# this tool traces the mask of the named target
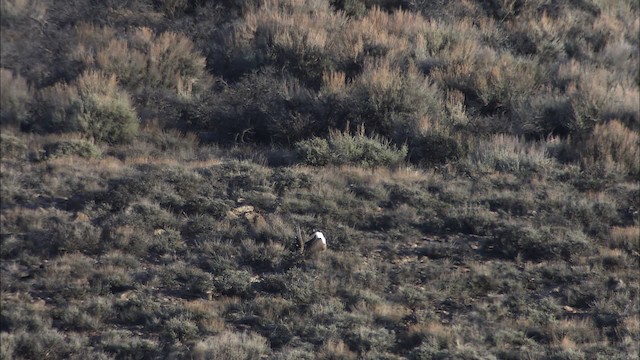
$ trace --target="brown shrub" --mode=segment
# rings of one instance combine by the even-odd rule
[[[20,125],[28,117],[29,113],[28,109],[32,100],[32,96],[31,91],[25,79],[9,70],[0,67],[0,122],[4,125],[8,124],[16,126]]]
[[[595,126],[591,135],[586,141],[584,145],[584,152],[582,156],[583,165],[590,168],[598,168],[608,171],[617,171],[636,176],[640,173],[640,165],[638,161],[640,158],[640,138],[637,133],[632,131],[617,120],[613,120],[603,124],[599,124]]]
[[[80,25],[76,31],[76,36],[79,43],[73,53],[72,58],[81,61],[85,66],[98,68],[108,74],[115,74],[122,85],[132,92],[139,93],[145,90],[154,91],[159,88],[171,90],[177,95],[183,98],[189,98],[200,94],[211,85],[211,79],[205,69],[206,63],[205,58],[196,51],[193,44],[186,36],[172,32],[157,34],[151,29],[144,27],[135,30],[123,37],[118,37],[113,29],[106,27],[96,27],[89,25]]]

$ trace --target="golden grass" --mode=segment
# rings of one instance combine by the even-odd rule
[[[384,302],[382,302],[374,305],[373,312],[375,318],[387,320],[393,322],[399,322],[406,316],[411,312],[406,306],[399,304]]]
[[[319,354],[319,358],[324,359],[333,359],[354,360],[358,358],[356,353],[350,350],[346,344],[340,339],[328,339],[325,343],[321,348]]]
[[[211,84],[211,78],[205,70],[206,60],[195,48],[191,40],[184,35],[172,32],[165,32],[157,34],[149,28],[145,27],[138,28],[126,37],[118,37],[113,29],[108,27],[97,27],[93,25],[81,24],[76,28],[77,45],[71,55],[73,59],[81,62],[90,68],[98,69],[117,77],[118,81],[128,89],[135,92],[146,86],[161,87],[171,89],[179,96],[187,98],[198,95]]]
[[[629,240],[638,239],[640,234],[640,225],[633,225],[635,226],[620,227],[614,226],[611,231],[612,238],[617,241],[625,241]]]
[[[195,360],[216,359],[221,358],[232,359],[259,359],[266,355],[269,351],[269,347],[266,339],[260,335],[254,332],[241,333],[227,330],[215,336],[206,338],[193,346],[191,353],[189,357]]]
[[[634,314],[636,315],[629,316],[624,319],[623,324],[623,328],[627,330],[636,340],[640,337],[640,315]]]
[[[498,134],[487,140],[481,140],[471,149],[470,160],[472,164],[485,171],[500,170],[518,170],[526,168],[544,169],[553,163],[552,159],[549,156],[545,142],[539,142],[529,143],[518,137],[504,134]]]
[[[640,159],[640,137],[637,132],[632,131],[619,121],[614,120],[606,123],[596,125],[591,136],[587,141],[584,147],[583,163],[589,167],[601,167],[607,171],[618,171],[631,174],[640,174],[640,165],[637,160]]]
[[[374,6],[361,18],[350,18],[341,12],[335,12],[325,3],[307,0],[269,0],[261,2],[261,6],[250,8],[227,40],[228,46],[249,51],[255,43],[269,45],[281,49],[285,49],[298,56],[312,50],[319,51],[336,64],[348,64],[360,59],[367,49],[381,49],[384,54],[381,59],[395,68],[403,67],[407,62],[422,61],[434,56],[447,55],[442,58],[454,58],[453,62],[465,62],[464,59],[480,59],[486,56],[476,56],[479,44],[476,40],[496,28],[494,22],[483,20],[477,26],[467,19],[451,24],[435,20],[428,20],[418,13],[402,10],[398,10],[391,13]],[[328,78],[326,74],[324,83],[329,89],[340,90],[342,85],[338,78]],[[392,78],[383,69],[373,76],[379,84],[390,83]],[[367,76],[367,70],[361,76]]]
[[[85,287],[89,287],[88,277],[92,274],[85,270],[94,268],[96,261],[92,258],[79,253],[70,253],[68,254],[64,254],[48,264],[46,268],[47,277],[52,285],[59,286],[64,283],[68,283]]]
[[[57,209],[47,209],[40,207],[36,208],[20,206],[16,206],[7,209],[3,209],[0,213],[0,221],[3,225],[3,231],[7,231],[12,228],[21,221],[26,221],[29,225],[29,229],[41,229],[46,219],[50,216],[58,216],[71,215],[69,214]]]
[[[576,343],[569,337],[565,336],[560,339],[559,344],[558,344],[561,349],[565,351],[572,351],[577,349],[578,348]]]
[[[555,344],[557,346],[564,350],[577,350],[580,346],[577,344],[590,344],[595,343],[600,340],[601,337],[597,328],[594,327],[591,319],[585,318],[565,318],[551,324],[549,330]]]
[[[451,348],[457,345],[460,341],[459,337],[455,330],[452,326],[435,321],[428,321],[410,325],[408,329],[408,335],[412,337],[417,336],[422,338],[428,336],[435,338],[438,346]]]

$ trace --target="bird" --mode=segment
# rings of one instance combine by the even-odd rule
[[[310,239],[304,242],[300,236],[297,236],[301,252],[308,256],[311,256],[323,251],[327,250],[327,241],[325,236],[322,232],[317,230],[313,232]]]

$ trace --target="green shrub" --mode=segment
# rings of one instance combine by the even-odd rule
[[[60,328],[64,328],[65,330],[86,331],[97,330],[100,326],[99,320],[91,316],[75,305],[69,305],[71,306],[56,309],[52,314],[53,319],[56,320],[56,325]]]
[[[138,129],[138,120],[134,109],[131,104],[127,93],[119,89],[114,75],[109,76],[96,72],[89,72],[80,76],[76,83],[79,95],[82,100],[82,109],[77,119],[81,124],[81,130],[96,141],[105,141],[113,143],[130,142],[136,134]]]
[[[228,296],[245,296],[249,295],[251,288],[251,273],[246,270],[224,269],[219,275],[213,277],[212,285],[216,292]]]
[[[154,232],[154,236],[152,242],[149,247],[149,251],[153,254],[160,256],[171,254],[175,254],[183,251],[186,247],[184,240],[183,240],[179,231],[172,229],[159,229]]]
[[[123,210],[128,206],[138,200],[149,195],[153,188],[160,181],[157,177],[145,175],[131,170],[131,174],[112,178],[107,180],[107,189],[95,194],[95,200],[101,203],[110,205],[113,210]]]
[[[442,133],[427,133],[412,140],[410,145],[409,158],[413,163],[430,166],[454,162],[466,156],[467,149],[455,138],[449,135]]]
[[[331,132],[328,140],[317,138],[302,141],[296,144],[302,162],[309,165],[319,166],[328,164],[337,165],[353,165],[372,168],[382,166],[398,166],[403,162],[407,154],[407,147],[403,146],[399,149],[391,144],[387,139],[377,135],[367,136],[365,133],[364,126],[360,126],[357,133],[352,135],[347,131],[341,132],[335,130]]]
[[[315,166],[324,166],[330,163],[332,152],[329,147],[329,143],[326,139],[315,137],[310,139],[301,141],[295,144],[299,154],[299,156],[304,164]]]
[[[157,322],[163,312],[163,310],[158,302],[155,302],[153,298],[149,296],[140,295],[124,300],[115,300],[113,308],[113,313],[114,317],[108,320],[114,323],[130,326],[134,325],[149,326]],[[135,337],[131,339],[131,343],[136,343],[140,341],[140,339]],[[124,347],[128,347],[128,341],[121,344]],[[111,335],[109,331],[104,335],[108,336]],[[148,345],[143,340],[143,345]]]
[[[195,339],[198,333],[198,328],[195,322],[189,319],[181,317],[176,318],[172,317],[166,321],[162,326],[163,330],[163,335],[172,343],[178,341],[182,342],[186,342],[191,341]]]
[[[215,283],[212,275],[196,267],[187,266],[184,262],[178,261],[165,269],[160,274],[160,279],[165,287],[179,293],[190,296],[203,297],[210,293],[215,288]]]
[[[42,332],[51,327],[52,321],[50,316],[29,303],[31,297],[26,297],[26,299],[17,299],[13,300],[7,299],[2,299],[1,305],[3,310],[0,312],[1,328],[2,333],[15,333],[21,329],[32,332]]]
[[[436,80],[465,94],[469,107],[486,116],[492,116],[513,113],[518,104],[532,94],[539,87],[538,70],[536,63],[528,59],[520,57],[514,57],[510,52],[500,52],[481,44],[475,40],[465,40],[452,49],[448,59],[449,65],[435,71],[433,75]],[[505,132],[512,129],[505,127],[498,130]],[[491,126],[497,126],[494,122]]]
[[[70,141],[60,141],[43,145],[45,153],[44,156],[46,160],[50,160],[56,158],[68,156],[70,155],[88,158],[97,157],[101,155],[101,151],[97,146],[90,142],[82,140],[74,140]]]
[[[438,86],[433,83],[422,74],[412,67],[406,70],[401,70],[384,61],[372,62],[365,64],[362,74],[344,88],[334,89],[329,98],[333,101],[329,104],[333,119],[332,123],[339,127],[346,126],[350,123],[365,127],[370,131],[380,134],[390,139],[397,145],[402,144],[414,138],[417,133],[421,132],[426,118],[438,118],[443,116],[445,111]]]
[[[210,106],[209,110],[205,109],[205,114],[201,124],[205,129],[214,131],[216,140],[227,142],[246,143],[272,143],[289,145],[315,132],[326,131],[326,120],[321,117],[320,104],[316,96],[296,79],[287,76],[283,77],[277,74],[273,69],[267,68],[260,71],[246,75],[238,82],[225,89]]]
[[[317,354],[313,350],[312,348],[302,347],[301,344],[296,344],[296,347],[286,347],[284,348],[274,355],[273,359],[278,360],[312,360],[318,358]]]
[[[462,209],[454,208],[449,209],[444,219],[445,229],[458,232],[465,234],[486,235],[495,225],[497,221],[496,214],[481,207],[462,207]]]
[[[393,331],[390,331],[384,328],[372,328],[365,326],[359,326],[347,335],[346,341],[349,346],[349,348],[354,350],[361,354],[370,351],[376,353],[384,352],[390,348],[395,342],[395,335]]]
[[[131,142],[138,131],[138,119],[135,110],[131,104],[127,93],[119,89],[114,75],[109,76],[99,72],[85,72],[71,84],[58,84],[40,91],[37,95],[38,102],[35,108],[35,116],[27,127],[32,130],[57,133],[72,132],[78,132],[91,139],[98,141],[106,141],[112,143]]]
[[[19,223],[21,230],[26,232],[21,238],[23,245],[27,245],[29,251],[42,256],[53,254],[72,253],[77,251],[95,254],[99,249],[101,230],[89,222],[69,220],[67,213],[55,211],[45,215],[36,213],[31,216],[19,219]],[[31,219],[32,223],[22,223],[28,219]]]

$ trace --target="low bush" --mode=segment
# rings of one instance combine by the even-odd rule
[[[2,344],[0,347],[0,360],[10,360],[14,358],[15,339],[15,335],[5,332],[0,332],[0,343]]]
[[[38,101],[34,110],[34,116],[26,126],[27,129],[43,132],[63,133],[68,132],[78,132],[93,140],[114,143],[131,142],[138,131],[138,117],[130,101],[128,94],[119,88],[115,76],[97,72],[85,72],[75,81],[71,84],[60,83],[40,91],[36,96]]]
[[[146,27],[137,28],[129,33],[124,37],[118,38],[115,31],[109,28],[98,28],[92,25],[80,24],[76,29],[77,46],[70,56],[75,60],[79,61],[89,68],[94,68],[107,74],[116,76],[122,85],[133,94],[142,95],[162,89],[170,90],[179,97],[188,98],[198,96],[211,85],[211,79],[205,68],[205,58],[195,50],[192,41],[183,35],[169,31],[158,34]]]
[[[346,341],[349,346],[349,348],[361,354],[369,352],[379,353],[384,352],[389,349],[395,342],[395,335],[393,331],[390,331],[384,328],[371,328],[364,326],[359,326],[348,335]]]
[[[218,335],[204,339],[196,344],[191,351],[190,357],[197,360],[214,359],[245,360],[257,359],[269,354],[270,352],[269,346],[265,338],[255,333],[241,333],[226,331]]]
[[[8,158],[25,159],[28,154],[28,148],[26,143],[23,138],[16,136],[9,131],[3,130],[0,134],[0,153],[3,159],[8,159]]]
[[[198,332],[198,328],[195,322],[189,319],[181,317],[172,317],[164,322],[162,334],[169,342],[173,343],[177,341],[184,342],[192,341],[196,339]]]
[[[101,150],[93,143],[83,140],[61,141],[50,143],[44,145],[44,156],[46,160],[72,155],[81,157],[90,158],[101,156]]]
[[[83,349],[86,349],[87,345],[88,339],[77,335],[65,334],[54,329],[46,329],[37,333],[31,333],[23,331],[19,331],[15,335],[14,351],[13,355],[17,358],[35,359],[45,358],[49,356],[56,358],[69,358],[73,356],[82,357]]]
[[[413,67],[401,70],[386,61],[373,61],[365,63],[362,74],[341,88],[335,89],[329,94],[330,101],[332,124],[337,127],[348,127],[349,123],[366,127],[368,131],[380,134],[392,140],[394,144],[399,145],[407,142],[423,131],[424,123],[426,117],[437,118],[444,116],[444,103],[441,99],[439,87]]]
[[[582,163],[588,168],[600,169],[606,172],[615,171],[637,177],[640,173],[640,148],[638,145],[640,142],[640,137],[637,133],[632,131],[624,125],[619,120],[613,120],[603,124],[599,124],[595,126],[592,133],[583,146],[582,159]]]
[[[413,139],[410,145],[409,157],[411,162],[425,166],[430,166],[443,164],[456,161],[465,157],[468,150],[463,146],[459,140],[450,135],[440,132],[432,132],[417,137]]]
[[[517,137],[500,134],[496,135],[489,139],[481,139],[476,145],[471,147],[469,154],[469,160],[472,166],[481,171],[487,171],[492,172],[496,170],[506,172],[535,171],[539,171],[547,169],[553,164],[553,160],[549,156],[545,143],[528,143],[523,139]]]
[[[20,126],[28,117],[32,99],[32,93],[25,79],[9,70],[4,68],[0,68],[0,124],[6,125]]]
[[[248,270],[226,269],[219,274],[213,277],[212,285],[216,292],[227,296],[249,296],[251,289],[251,274]]]
[[[386,166],[394,167],[400,165],[404,160],[407,154],[407,145],[398,148],[391,144],[390,141],[378,135],[366,136],[364,126],[360,126],[356,134],[352,135],[347,131],[342,132],[335,130],[331,131],[329,139],[314,138],[296,143],[296,145],[302,162],[309,165],[319,166],[328,164],[335,165],[353,165],[371,168],[373,167]]]
[[[160,344],[155,340],[143,338],[135,334],[129,330],[111,330],[103,333],[97,340],[96,346],[111,355],[117,358],[140,358],[149,359],[159,357],[162,351]]]
[[[196,126],[214,132],[214,138],[221,142],[250,143],[272,143],[289,145],[316,132],[326,130],[326,120],[319,116],[321,112],[320,104],[316,95],[296,79],[278,74],[272,68],[265,68],[242,77],[238,82],[227,87],[209,104],[205,104],[201,115],[195,116],[193,121]]]
[[[484,243],[483,248],[487,253],[510,259],[514,259],[519,256],[525,260],[539,261],[545,259],[556,259],[569,260],[580,256],[589,252],[590,247],[590,242],[582,232],[560,228],[536,228],[514,223],[508,223],[492,230],[490,238]]]

